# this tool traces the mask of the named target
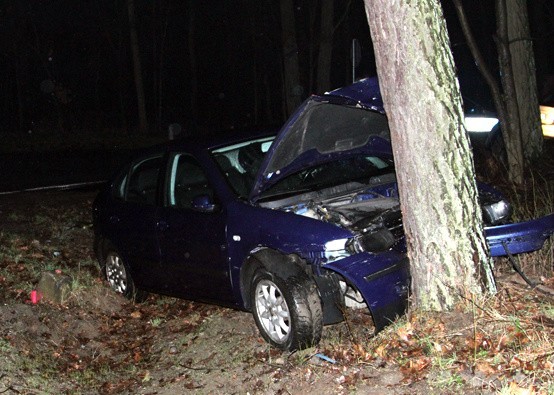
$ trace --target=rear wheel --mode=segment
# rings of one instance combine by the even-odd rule
[[[263,269],[258,269],[253,276],[251,284],[251,303],[253,316],[263,338],[277,348],[290,351],[310,347],[317,344],[321,337],[323,317],[321,303],[315,282],[306,275],[301,273],[284,279]]]
[[[128,299],[138,302],[144,301],[147,297],[147,293],[136,288],[127,265],[123,260],[118,252],[111,248],[106,255],[102,267],[102,271],[111,288],[116,292],[121,294]]]

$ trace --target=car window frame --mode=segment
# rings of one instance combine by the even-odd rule
[[[164,207],[177,210],[198,211],[192,205],[189,207],[172,204],[170,200],[170,191],[173,173],[173,167],[177,165],[176,157],[186,156],[192,159],[201,171],[205,178],[205,182],[211,193],[207,194],[213,199],[213,203],[219,207],[221,206],[217,191],[210,179],[209,174],[198,157],[191,153],[186,151],[172,151],[174,152],[169,152],[166,158],[165,173],[163,184],[161,191],[162,196],[161,201]]]
[[[164,171],[166,156],[164,152],[157,152],[139,157],[126,166],[125,168],[116,179],[112,187],[112,196],[116,199],[126,203],[149,206],[159,206],[160,183],[163,178],[159,174]],[[156,179],[156,187],[154,193],[154,200],[152,203],[147,201],[141,202],[130,200],[128,195],[129,191],[129,182],[135,170],[143,163],[149,160],[153,160],[154,159],[159,159],[159,164],[158,173]]]

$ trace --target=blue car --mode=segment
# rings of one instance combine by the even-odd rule
[[[151,292],[218,304],[251,311],[262,336],[272,345],[283,350],[293,350],[316,345],[321,337],[322,325],[341,322],[344,308],[365,308],[371,311],[376,332],[405,312],[410,286],[410,276],[388,126],[376,79],[365,79],[352,86],[307,99],[280,131],[236,132],[223,136],[186,139],[150,149],[127,166],[100,192],[93,205],[96,253],[106,279],[115,291],[136,300]],[[494,256],[538,250],[554,231],[554,215],[523,223],[509,223],[510,206],[495,189],[481,184],[480,197],[489,245]]]

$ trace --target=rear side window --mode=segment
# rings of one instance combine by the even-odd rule
[[[115,196],[126,201],[131,202],[152,205],[156,203],[158,180],[163,157],[161,155],[140,160],[133,164],[127,174],[123,175],[115,189]]]

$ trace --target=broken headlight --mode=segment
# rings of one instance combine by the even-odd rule
[[[346,248],[353,253],[366,252],[380,252],[385,251],[392,247],[396,241],[394,235],[387,229],[381,229],[379,230],[364,234],[350,239],[346,245]]]
[[[484,222],[488,225],[495,225],[500,224],[506,222],[509,218],[511,214],[511,207],[509,203],[504,200],[500,200],[500,201],[493,203],[485,205],[483,207]]]
[[[324,254],[328,264],[329,263],[341,259],[345,258],[353,254],[347,250],[346,246],[349,239],[335,239],[337,240],[332,240],[325,243],[325,249]]]

